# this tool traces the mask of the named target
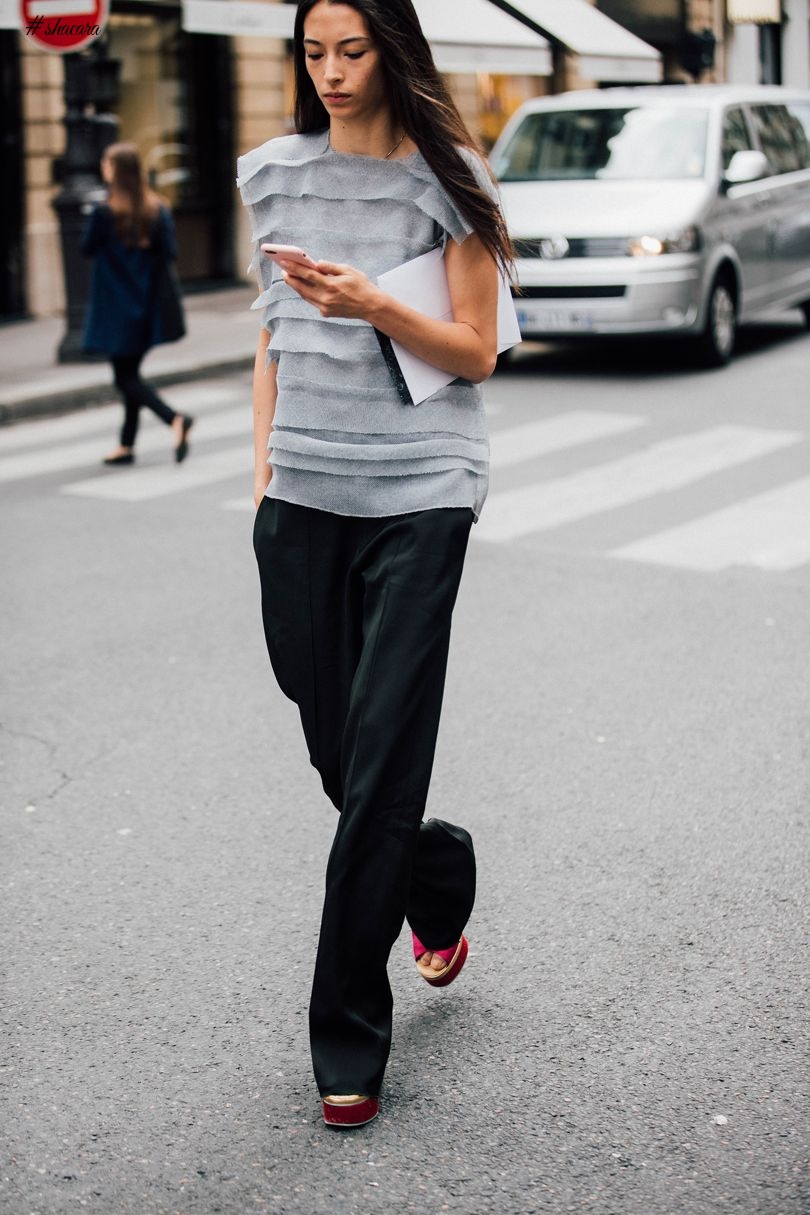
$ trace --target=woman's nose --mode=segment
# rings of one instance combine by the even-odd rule
[[[326,62],[325,71],[325,75],[326,79],[332,82],[336,82],[342,79],[343,72],[339,59],[328,57]]]

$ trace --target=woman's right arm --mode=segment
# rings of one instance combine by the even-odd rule
[[[268,445],[274,417],[277,394],[277,364],[274,360],[266,367],[266,354],[271,335],[267,329],[262,328],[256,352],[253,376],[253,408],[255,465],[254,484],[254,500],[257,510],[272,476],[272,469],[268,461]]]

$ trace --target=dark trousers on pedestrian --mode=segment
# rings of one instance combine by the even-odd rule
[[[340,816],[327,867],[325,899],[310,1007],[310,1030],[315,1078],[321,1093],[378,1095],[391,1044],[392,996],[385,967],[405,919],[427,949],[444,949],[457,942],[472,910],[475,891],[475,862],[471,838],[464,829],[434,818],[423,822],[441,710],[451,624],[472,518],[470,509],[440,509],[380,518],[345,517],[265,497],[255,517],[254,542],[261,579],[263,624],[272,665],[281,690],[297,703],[310,758]]]
[[[145,353],[136,355],[118,356],[111,358],[115,383],[124,401],[125,415],[120,437],[121,446],[129,448],[133,447],[137,435],[141,405],[145,405],[170,426],[176,416],[175,411],[161,398],[150,384],[140,376],[140,366]]]

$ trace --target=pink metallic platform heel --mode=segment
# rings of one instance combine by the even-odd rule
[[[463,934],[457,944],[444,950],[428,950],[412,932],[413,950],[417,968],[420,974],[431,986],[440,987],[448,985],[458,976],[466,961],[469,947],[467,939]],[[431,966],[419,963],[421,958],[426,953],[436,954],[445,961],[446,965],[443,969],[436,971]]]

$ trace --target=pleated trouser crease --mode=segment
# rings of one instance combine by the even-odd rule
[[[473,908],[476,867],[471,838],[464,829],[434,818],[422,823],[433,762],[444,686],[452,616],[473,516],[467,508],[436,509],[380,518],[346,517],[265,497],[255,517],[254,544],[261,579],[263,624],[272,666],[281,690],[298,705],[310,758],[340,816],[327,867],[325,898],[310,1007],[310,1033],[315,1076],[320,1092],[378,1095],[391,1043],[392,998],[386,970],[388,956],[405,918],[427,948],[444,949],[457,941]]]

